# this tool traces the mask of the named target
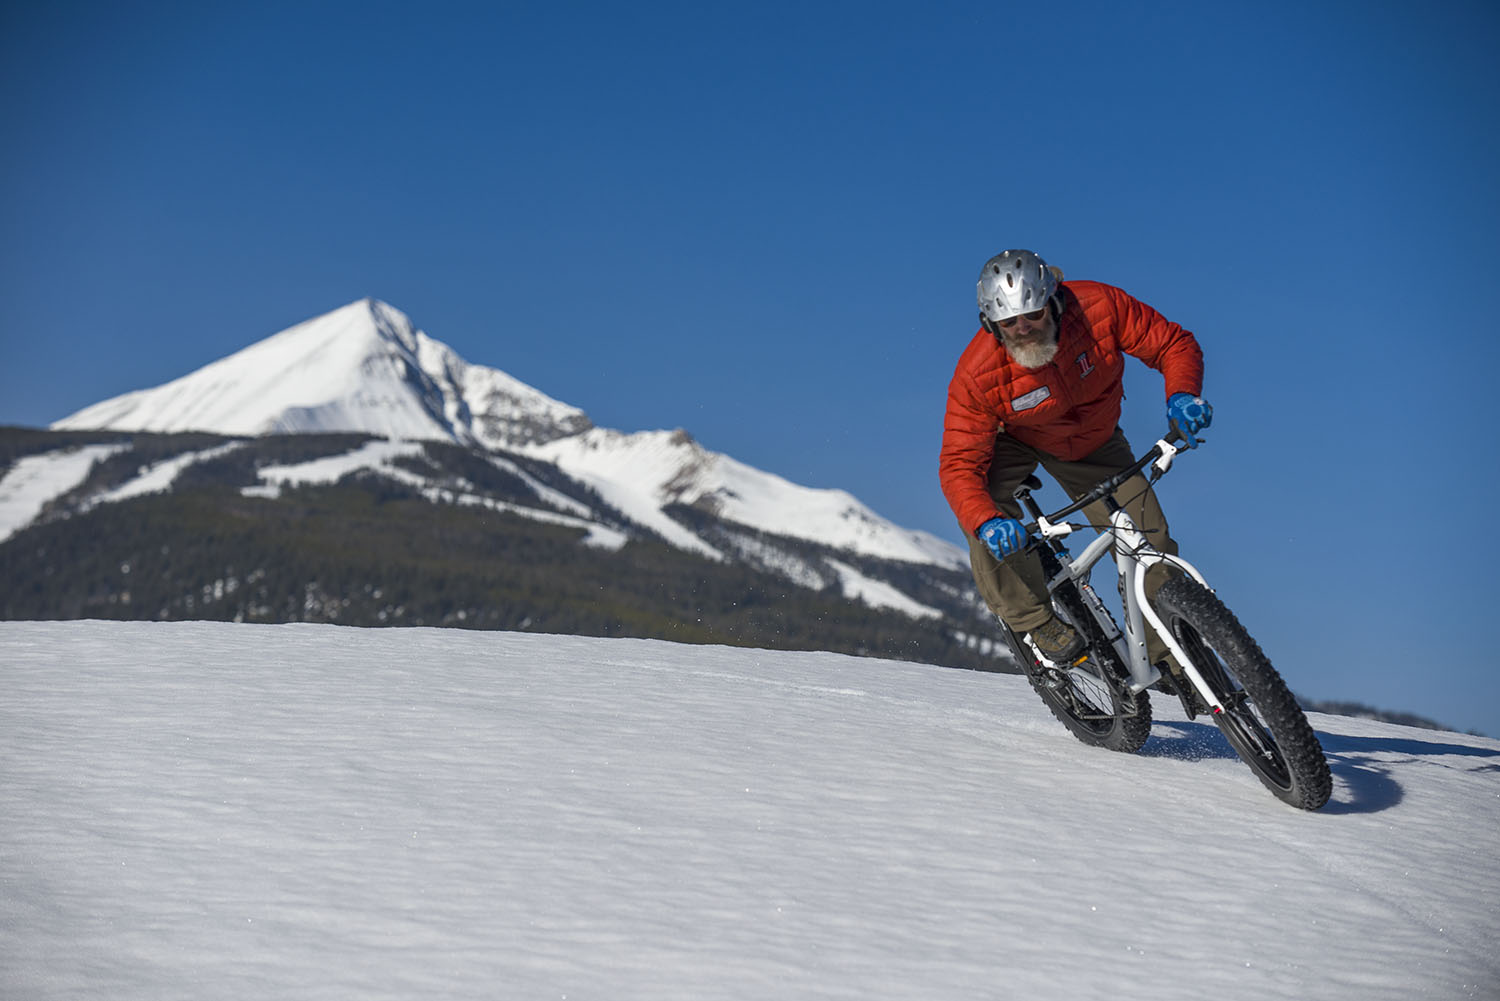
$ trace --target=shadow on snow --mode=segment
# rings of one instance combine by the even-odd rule
[[[1500,751],[1437,740],[1391,736],[1348,736],[1319,732],[1318,736],[1336,783],[1333,797],[1321,812],[1327,814],[1351,814],[1380,812],[1400,804],[1405,792],[1393,775],[1396,768],[1419,761],[1426,764],[1469,771],[1500,771],[1500,762],[1468,766],[1437,760],[1446,756],[1500,758]],[[1140,755],[1188,761],[1238,758],[1218,728],[1210,724],[1193,722],[1157,722]]]
[[[1487,763],[1476,766],[1437,760],[1446,757],[1475,757],[1500,758],[1500,751],[1442,741],[1407,737],[1383,736],[1362,737],[1320,733],[1319,737],[1333,773],[1341,786],[1323,812],[1339,814],[1378,812],[1396,805],[1404,798],[1404,791],[1392,774],[1397,767],[1417,763],[1466,771],[1500,771],[1500,763]]]

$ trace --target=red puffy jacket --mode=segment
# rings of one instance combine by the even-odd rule
[[[1192,334],[1120,289],[1093,281],[1062,282],[1058,353],[1051,364],[1032,371],[1013,363],[996,336],[981,329],[961,356],[949,387],[940,464],[941,488],[965,531],[972,532],[999,513],[985,486],[997,434],[1007,434],[1022,443],[1065,460],[1079,460],[1102,446],[1112,435],[1122,413],[1124,354],[1136,357],[1164,375],[1166,396],[1181,392],[1201,394],[1203,370],[1201,349]]]

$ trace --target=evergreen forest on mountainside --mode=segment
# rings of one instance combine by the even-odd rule
[[[583,530],[476,506],[434,502],[406,484],[364,471],[328,485],[283,488],[277,497],[245,496],[258,468],[346,453],[372,439],[366,435],[293,435],[246,439],[242,448],[186,466],[168,491],[88,506],[79,500],[118,487],[155,462],[232,442],[224,436],[0,430],[0,474],[23,456],[84,444],[121,443],[129,448],[96,463],[83,484],[53,502],[41,518],[0,545],[0,619],[74,618],[339,623],[358,626],[436,626],[669,639],[685,642],[854,653],[985,670],[1010,670],[1010,664],[960,637],[954,622],[980,633],[965,574],[837,553],[837,558],[872,573],[883,571],[946,615],[919,619],[847,599],[835,588],[812,590],[745,563],[719,562],[676,548],[630,525],[602,500],[546,463],[508,455],[536,480],[582,501],[632,536],[618,551],[582,544]],[[457,476],[492,497],[537,504],[528,484],[463,448],[433,443],[403,465],[429,476]],[[682,507],[673,513],[710,539],[716,530],[711,515]],[[820,547],[777,536],[775,544],[815,562]]]

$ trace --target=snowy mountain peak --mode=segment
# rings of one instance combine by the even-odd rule
[[[393,437],[510,447],[547,441],[592,427],[584,412],[552,399],[500,371],[468,364],[448,347],[418,330],[403,312],[379,300],[368,297],[296,325],[161,387],[126,394],[91,406],[53,424],[56,429],[109,429],[171,432],[192,430],[241,435],[276,433],[361,432]]]

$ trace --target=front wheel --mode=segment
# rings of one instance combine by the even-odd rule
[[[1331,778],[1326,759],[1306,716],[1261,648],[1216,595],[1190,577],[1177,577],[1164,584],[1153,601],[1157,611],[1223,707],[1213,719],[1237,753],[1272,793],[1289,805],[1314,811],[1326,804],[1331,792]]]

